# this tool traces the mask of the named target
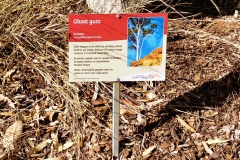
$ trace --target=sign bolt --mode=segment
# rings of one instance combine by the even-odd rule
[[[117,13],[116,18],[121,18],[121,16],[122,15],[118,14]]]

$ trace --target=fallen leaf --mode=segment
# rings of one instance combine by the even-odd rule
[[[196,130],[189,125],[182,119],[177,115],[177,120],[185,127],[190,131],[192,132],[196,132],[194,131]]]
[[[206,151],[211,155],[213,154],[213,152],[208,146],[205,141],[202,141],[202,143]]]
[[[216,139],[214,140],[209,140],[205,142],[210,145],[212,144],[221,143],[226,143],[231,140],[224,140]]]
[[[58,152],[60,152],[69,148],[75,143],[73,142],[67,142],[63,145],[60,145],[58,148]]]
[[[156,147],[157,146],[152,146],[150,147],[143,152],[142,155],[143,157],[151,153]]]
[[[3,144],[4,148],[9,148],[7,149],[13,150],[14,148],[14,142],[19,138],[20,138],[21,135],[23,131],[23,125],[22,121],[18,120],[15,122],[10,126],[8,128],[5,133],[3,137]]]
[[[50,143],[53,141],[49,139],[48,139],[39,144],[37,146],[30,150],[29,155],[31,155],[36,152],[40,151]]]

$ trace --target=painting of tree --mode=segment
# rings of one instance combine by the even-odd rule
[[[163,22],[164,22],[163,18],[151,18],[136,17],[132,18],[129,18],[128,21],[128,67],[131,61],[137,61],[143,57],[151,51],[156,48],[162,46],[163,26]],[[155,38],[158,37],[157,39]]]

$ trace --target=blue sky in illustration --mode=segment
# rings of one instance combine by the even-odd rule
[[[141,55],[140,59],[144,57],[150,53],[156,48],[161,47],[163,46],[163,42],[164,28],[164,18],[162,17],[151,17],[151,23],[156,23],[158,25],[156,29],[153,34],[153,35],[148,36],[145,40],[143,44],[141,52],[142,52]],[[128,48],[127,61],[127,66],[130,66],[130,64],[132,61],[136,61],[136,50]],[[130,40],[128,38],[128,46],[132,45],[131,44]],[[127,27],[132,27],[131,23],[128,23],[129,26]],[[148,18],[147,16],[146,18]]]

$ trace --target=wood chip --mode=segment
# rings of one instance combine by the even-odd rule
[[[192,132],[196,132],[194,128],[193,128],[189,125],[182,119],[177,115],[177,120],[186,128],[190,131]]]

